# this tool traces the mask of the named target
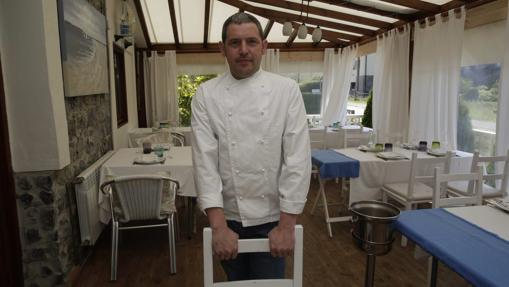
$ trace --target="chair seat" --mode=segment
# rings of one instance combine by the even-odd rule
[[[448,188],[453,192],[457,193],[461,195],[468,195],[467,191],[468,187],[468,182],[451,182],[448,184]],[[485,184],[483,184],[482,190],[483,198],[487,198],[500,197],[503,195],[501,191],[501,190],[495,188],[489,185]]]
[[[411,200],[432,200],[433,189],[425,184],[421,182],[415,182],[414,185],[413,195]],[[407,195],[408,189],[408,183],[395,183],[391,184],[387,184],[383,185],[384,189],[397,195],[408,200],[409,199]]]

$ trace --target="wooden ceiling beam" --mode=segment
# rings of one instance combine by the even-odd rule
[[[211,1],[209,0],[205,0],[205,5],[204,24],[204,28],[203,43],[203,47],[206,48],[207,48],[208,44],[209,24],[210,20],[210,7]]]
[[[174,41],[177,47],[179,46],[180,42],[179,43],[178,29],[177,25],[175,9],[173,0],[168,0],[169,11],[170,15],[173,33],[174,37]]]
[[[219,1],[238,8],[241,8],[248,12],[270,19],[277,19],[275,18],[284,19],[290,21],[302,22],[305,18],[297,15],[253,6],[241,1],[237,0],[219,0]],[[332,29],[345,31],[358,34],[372,36],[376,34],[374,30],[343,24],[339,23],[310,17],[306,19],[306,23],[323,27],[327,27]]]
[[[265,40],[268,36],[273,26],[274,22],[274,20],[269,20],[264,29],[263,34]]]
[[[304,15],[305,14],[312,14],[335,19],[340,20],[352,22],[369,26],[380,28],[389,28],[392,26],[391,23],[359,16],[331,10],[305,5],[287,1],[273,0],[248,0],[251,2],[259,3],[295,11],[300,12]]]
[[[180,44],[177,50],[175,44],[154,44],[151,50],[154,50],[160,52],[168,50],[176,50],[176,53],[180,54],[187,53],[220,53],[219,46],[217,43],[209,43],[208,48],[204,48],[200,42],[196,44]],[[292,43],[291,47],[287,47],[287,43],[269,43],[267,48],[274,49],[280,49],[281,52],[286,52],[290,51],[295,52],[318,51],[322,51],[326,48],[338,48],[338,45],[330,42],[321,42],[314,46],[313,43]],[[149,49],[141,49],[144,51],[149,51]]]
[[[378,15],[381,16],[388,17],[404,21],[408,21],[410,15],[402,14],[394,12],[382,10],[372,7],[353,3],[348,1],[340,0],[313,0],[315,1],[346,8]]]
[[[294,41],[296,38],[298,33],[297,29],[294,28],[291,34],[287,40],[286,44],[285,42],[286,47],[291,48],[291,45],[292,47]]]
[[[140,0],[136,0],[134,1],[136,12],[140,21],[140,26],[141,24],[143,34],[147,47],[150,49],[152,45],[150,38],[148,33],[147,26],[141,5]]]
[[[417,0],[381,0],[381,1],[393,4],[418,10],[424,12],[432,12],[436,13],[440,12],[440,5],[435,4],[428,2]]]

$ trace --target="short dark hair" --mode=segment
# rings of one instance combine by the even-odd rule
[[[233,24],[237,24],[237,25],[245,23],[253,23],[257,26],[261,39],[264,39],[263,32],[263,30],[259,21],[253,15],[243,12],[239,12],[230,16],[224,23],[222,29],[222,38],[223,44],[226,40],[227,36],[227,29],[229,25]]]

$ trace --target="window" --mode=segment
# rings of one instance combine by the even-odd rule
[[[458,149],[470,152],[477,150],[484,155],[493,155],[494,153],[496,130],[496,121],[499,91],[501,64],[481,64],[479,65],[465,66],[461,68],[460,88],[458,105],[458,116],[457,137]]]
[[[121,127],[128,122],[128,116],[127,101],[126,88],[125,69],[124,54],[124,50],[116,45],[114,45],[114,54],[113,58],[114,62],[115,89],[116,93],[116,107],[117,123],[117,127]]]
[[[294,73],[286,73],[282,75],[292,79],[296,81],[299,85],[303,98],[306,111],[307,115],[319,115],[321,111],[322,88],[323,74],[322,72],[316,72],[312,73],[308,72],[298,72]]]
[[[177,76],[177,79],[179,99],[179,110],[180,126],[190,126],[191,122],[191,104],[192,98],[196,92],[197,89],[200,84],[209,80],[216,77],[218,74],[196,75],[192,75],[185,74]]]
[[[367,103],[368,98],[373,89],[375,64],[375,54],[373,53],[357,58],[352,73],[352,80],[350,85],[350,89],[347,107],[347,117],[352,117],[352,121],[356,117],[362,117]]]

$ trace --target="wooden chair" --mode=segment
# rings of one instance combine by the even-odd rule
[[[101,191],[105,194],[109,196],[112,221],[111,262],[111,281],[117,280],[118,239],[120,230],[167,226],[168,227],[170,258],[170,271],[172,274],[176,273],[175,233],[174,226],[174,215],[176,211],[174,206],[175,196],[179,188],[179,182],[164,176],[154,175],[137,175],[133,176],[121,176],[106,182],[101,185]],[[147,220],[162,220],[166,221],[165,223],[148,225],[139,223]],[[163,192],[166,192],[169,199],[169,208],[162,204],[163,198]]]
[[[203,247],[204,269],[204,287],[232,287],[236,286],[241,287],[302,287],[303,265],[303,227],[300,225],[295,225],[295,243],[293,259],[293,279],[273,279],[251,280],[221,282],[213,283],[213,261],[212,238],[212,231],[209,227],[203,229]],[[265,239],[245,239],[239,240],[238,247],[238,253],[257,252],[270,252],[269,239],[263,238]]]
[[[357,147],[361,145],[361,135],[363,131],[363,127],[359,123],[359,128],[350,129],[342,128],[343,134],[343,148],[353,147]]]
[[[431,158],[417,158],[417,154],[415,151],[412,155],[410,166],[411,164],[408,180],[404,182],[384,184],[381,189],[382,193],[382,201],[387,202],[388,198],[392,198],[404,206],[404,210],[412,210],[417,204],[431,202],[433,195],[433,188],[425,184],[424,182],[430,182],[433,180],[433,176],[429,175],[418,175],[417,172],[419,165],[434,166],[439,165],[443,166],[445,174],[449,172],[452,153],[448,151],[445,157]],[[406,246],[406,238],[402,237],[401,246]],[[445,185],[442,186],[445,193]]]
[[[436,167],[434,171],[434,184],[432,206],[433,208],[457,206],[476,205],[482,205],[483,174],[479,166],[473,171],[469,173],[465,173],[447,174],[441,173],[440,168]],[[448,184],[453,183],[465,183],[465,185],[471,184],[473,187],[471,193],[460,196],[449,197],[447,193],[443,194],[442,189],[444,183]]]
[[[492,163],[496,166],[498,164],[504,165],[500,171],[493,174],[484,174],[483,177],[482,197],[486,198],[503,197],[507,196],[507,192],[509,177],[509,149],[505,156],[480,156],[478,151],[474,152],[470,171],[472,172],[477,171],[478,165],[482,165],[486,171],[486,165]],[[458,196],[464,196],[472,193],[471,191],[473,186],[472,183],[462,182],[455,182],[447,184],[451,193]],[[485,181],[491,181],[495,183],[500,180],[498,187],[494,187],[485,183]]]

